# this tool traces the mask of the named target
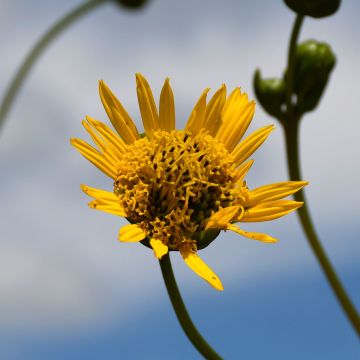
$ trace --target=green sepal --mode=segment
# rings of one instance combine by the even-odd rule
[[[255,91],[256,96],[259,102],[268,114],[277,118],[282,119],[284,115],[284,106],[286,102],[286,85],[283,79],[279,78],[270,78],[264,79],[261,77],[261,73],[259,69],[255,72],[253,80],[253,84]]]
[[[306,15],[311,17],[318,18],[326,17],[332,15],[337,12],[341,2],[340,0],[284,0],[285,4],[292,10],[297,13],[302,15]]]

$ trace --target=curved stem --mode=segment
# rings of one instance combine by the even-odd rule
[[[6,91],[0,107],[0,132],[5,122],[6,117],[15,99],[22,84],[36,61],[43,52],[58,35],[59,35],[68,27],[78,19],[97,6],[105,2],[107,0],[89,0],[73,10],[56,23],[41,37],[23,61],[19,69]]]
[[[305,198],[304,192],[301,190],[294,194],[295,200],[305,202],[303,206],[297,210],[301,223],[309,244],[315,255],[335,295],[357,334],[360,338],[360,317],[345,290],[323,248],[318,237],[313,224]],[[299,121],[290,123],[285,129],[287,159],[290,178],[293,181],[302,179],[299,160],[299,143],[298,139]]]
[[[307,204],[303,190],[299,190],[294,196],[296,201],[304,202],[303,206],[297,210],[298,215],[309,244],[317,259],[335,295],[357,334],[360,338],[360,320],[359,315],[347,294],[321,244],[314,227]],[[290,179],[295,181],[302,179],[300,168],[299,143],[299,134],[300,114],[295,113],[291,98],[293,93],[295,54],[297,41],[304,16],[298,14],[294,23],[289,45],[287,76],[287,91],[286,95],[287,107],[287,119],[281,121],[285,132],[286,147],[288,168]]]
[[[178,288],[173,272],[172,268],[169,254],[165,254],[159,262],[161,269],[164,281],[172,304],[178,320],[181,326],[188,338],[198,351],[207,359],[213,359],[215,360],[222,359],[211,347],[205,340],[198,331],[191,319],[188,313]]]
[[[298,14],[295,19],[291,36],[290,38],[288,55],[287,74],[286,80],[287,82],[286,97],[287,113],[290,119],[292,118],[293,114],[292,97],[293,91],[294,77],[295,55],[296,48],[297,42],[302,24],[304,19],[303,15]]]

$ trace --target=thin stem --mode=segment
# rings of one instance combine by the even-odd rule
[[[293,197],[298,201],[305,203],[297,212],[302,226],[307,238],[308,242],[318,261],[330,285],[340,304],[359,337],[360,337],[360,319],[358,313],[347,294],[321,244],[312,221],[303,190],[299,190]],[[298,14],[294,23],[289,45],[287,77],[287,91],[286,95],[287,105],[287,118],[280,121],[283,125],[285,134],[288,168],[290,179],[294,181],[301,180],[299,148],[299,127],[301,116],[296,113],[291,99],[293,92],[295,53],[298,38],[304,17]]]
[[[0,132],[5,122],[6,117],[26,77],[29,73],[36,61],[53,40],[63,32],[67,28],[78,19],[99,5],[105,2],[107,0],[89,0],[79,6],[66,15],[56,23],[41,37],[28,54],[22,63],[18,71],[12,80],[6,91],[2,102],[0,106]]]
[[[287,113],[290,119],[292,118],[293,114],[292,98],[294,83],[294,78],[295,56],[297,42],[302,24],[305,16],[298,14],[295,19],[292,32],[290,39],[289,45],[287,71],[287,75],[286,79],[287,87],[286,97]]]
[[[304,231],[307,237],[308,242],[316,257],[328,281],[340,304],[359,337],[360,337],[360,317],[345,290],[323,248],[318,237],[313,224],[305,198],[304,192],[301,190],[294,195],[295,200],[304,202],[304,204],[297,212],[301,222]],[[285,129],[286,146],[288,167],[291,180],[298,180],[302,179],[300,168],[299,159],[298,122],[294,122]]]
[[[205,340],[198,331],[191,319],[188,313],[178,288],[173,272],[172,268],[169,254],[165,254],[159,262],[161,269],[164,281],[172,304],[178,320],[181,326],[188,338],[194,346],[206,359],[215,360],[222,359],[211,347]]]

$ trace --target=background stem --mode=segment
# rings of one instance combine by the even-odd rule
[[[22,84],[36,61],[53,40],[59,35],[68,27],[82,16],[99,5],[105,2],[107,0],[89,0],[73,10],[56,23],[41,37],[25,58],[6,91],[2,102],[0,106],[0,132],[5,122],[6,117],[15,99]]]
[[[316,257],[332,289],[349,320],[352,324],[359,337],[360,337],[360,319],[358,314],[341,283],[319,240],[312,222],[305,197],[304,192],[301,190],[294,194],[295,200],[304,202],[304,206],[296,210],[307,238],[308,242]],[[302,179],[299,161],[299,143],[298,138],[299,122],[294,120],[285,130],[286,145],[287,159],[290,179],[295,181]]]
[[[295,19],[291,35],[289,44],[288,59],[287,69],[286,84],[286,96],[287,114],[290,119],[295,115],[293,114],[294,110],[292,104],[292,99],[294,83],[294,78],[295,56],[297,42],[302,24],[303,24],[304,16],[298,14]]]
[[[285,132],[287,160],[290,180],[297,181],[302,179],[300,168],[299,143],[299,127],[301,118],[300,114],[296,113],[292,100],[294,81],[294,68],[296,56],[295,56],[297,41],[304,18],[301,14],[296,16],[289,44],[287,74],[287,90],[286,94],[287,110],[286,119],[280,119]],[[309,244],[317,259],[329,283],[341,306],[359,337],[360,337],[360,318],[355,308],[345,290],[323,248],[318,237],[313,224],[303,190],[301,190],[294,194],[294,200],[304,202],[303,206],[296,211],[298,215]]]
[[[188,338],[194,346],[205,358],[210,360],[214,359],[215,360],[222,359],[211,347],[205,340],[198,331],[191,319],[188,313],[178,288],[173,272],[172,268],[169,254],[165,254],[159,262],[161,269],[163,277],[167,290],[169,296],[178,320],[181,326]]]

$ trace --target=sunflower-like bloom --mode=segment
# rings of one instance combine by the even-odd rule
[[[138,102],[145,132],[141,134],[120,102],[102,80],[99,84],[101,101],[116,132],[100,121],[87,117],[83,124],[97,148],[79,139],[72,139],[71,143],[83,156],[114,181],[113,191],[106,191],[82,185],[82,190],[93,199],[88,205],[92,208],[126,218],[131,223],[120,228],[119,240],[125,242],[140,242],[153,249],[156,258],[160,259],[171,250],[179,251],[185,262],[192,270],[218,290],[224,290],[218,277],[198,256],[197,251],[208,245],[222,230],[231,230],[250,239],[270,243],[278,241],[269,235],[245,231],[235,223],[269,221],[283,216],[302,206],[301,202],[282,199],[294,193],[308,183],[303,181],[281,182],[249,190],[244,179],[253,162],[249,158],[266,139],[273,129],[272,125],[261,128],[242,140],[253,116],[256,102],[248,100],[248,96],[237,88],[227,97],[225,85],[221,86],[207,103],[208,88],[202,93],[190,115],[184,130],[175,130],[175,109],[173,93],[167,78],[162,89],[158,109],[148,82],[140,73],[136,77]]]

